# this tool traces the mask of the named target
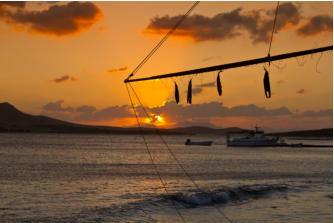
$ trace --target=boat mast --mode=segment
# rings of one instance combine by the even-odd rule
[[[292,52],[288,53],[271,56],[270,56],[248,60],[225,64],[207,67],[190,70],[183,71],[172,73],[158,75],[141,78],[136,78],[132,79],[128,78],[124,80],[124,83],[135,82],[150,80],[160,79],[167,78],[182,76],[197,74],[202,74],[207,72],[223,70],[253,65],[262,63],[269,62],[286,59],[294,57],[302,56],[321,52],[333,50],[333,45],[332,45],[330,46],[329,46],[318,48],[308,50]]]

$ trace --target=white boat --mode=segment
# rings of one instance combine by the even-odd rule
[[[278,137],[269,137],[264,135],[264,132],[259,130],[259,127],[255,126],[255,131],[250,132],[247,136],[236,138],[232,138],[232,140],[228,134],[227,137],[227,146],[252,147],[271,146],[277,146],[282,145],[286,142],[284,142]]]
[[[193,142],[189,139],[187,139],[185,143],[185,145],[194,145],[207,146],[211,146],[213,142],[211,141],[203,141]]]

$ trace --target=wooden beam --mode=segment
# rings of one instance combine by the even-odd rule
[[[131,79],[128,78],[124,80],[125,83],[132,82],[136,82],[150,80],[168,78],[180,76],[184,76],[188,75],[206,73],[206,72],[222,70],[230,69],[262,63],[274,61],[295,57],[311,54],[322,52],[326,51],[333,50],[333,45],[332,45],[330,46],[329,46],[318,48],[307,50],[294,52],[267,57],[260,58],[225,64],[208,67],[201,68],[172,73],[153,76],[141,78],[137,78]]]

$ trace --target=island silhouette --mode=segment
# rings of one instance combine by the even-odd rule
[[[40,115],[31,115],[23,112],[14,107],[13,105],[7,102],[0,103],[0,132],[10,132],[33,133],[78,133],[101,134],[138,134],[142,133],[151,134],[158,132],[162,134],[210,134],[225,135],[231,133],[246,133],[252,130],[243,129],[237,127],[223,128],[217,129],[201,126],[183,127],[166,129],[164,128],[150,128],[126,127],[98,126],[78,124],[64,121]],[[333,128],[325,128],[327,129],[309,130],[297,131],[289,132],[271,133],[267,135],[309,137],[333,137]]]

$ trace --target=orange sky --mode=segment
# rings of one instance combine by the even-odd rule
[[[193,3],[189,2],[61,2],[50,3],[42,2],[13,3],[9,5],[3,2],[0,6],[0,27],[2,47],[0,54],[1,65],[0,85],[1,101],[11,103],[22,111],[33,114],[41,114],[78,123],[123,126],[135,125],[133,111],[129,111],[130,102],[123,81],[147,54],[160,40],[162,36],[175,22],[180,14],[184,14]],[[258,124],[269,130],[307,129],[332,127],[333,89],[333,57],[331,52],[274,62],[270,69],[270,79],[273,98],[265,99],[263,87],[263,64],[223,71],[221,75],[223,86],[223,95],[219,97],[215,85],[217,72],[177,78],[136,83],[132,85],[149,111],[157,125],[168,127],[198,125],[217,127],[237,126],[247,128]],[[157,52],[135,76],[141,77],[227,63],[266,56],[269,46],[267,33],[271,33],[273,14],[277,2],[201,2],[174,35],[169,38]],[[277,28],[272,45],[271,55],[332,45],[332,2],[281,2],[277,19]],[[185,104],[187,84],[192,77],[193,83],[193,106]],[[178,83],[182,104],[176,105],[173,98],[174,92],[174,82]],[[145,115],[140,112],[141,121],[145,122]]]

